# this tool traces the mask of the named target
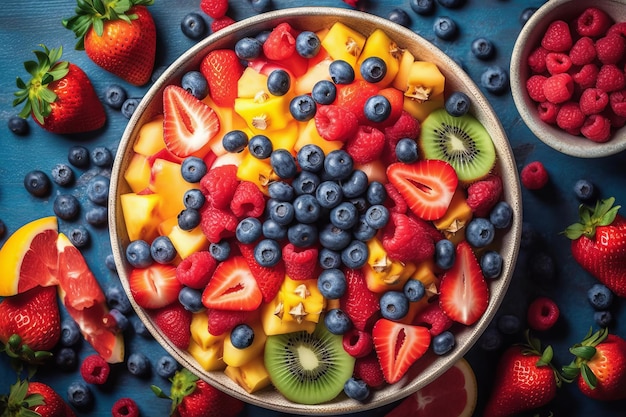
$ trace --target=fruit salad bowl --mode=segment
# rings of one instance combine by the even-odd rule
[[[557,151],[572,156],[583,158],[598,158],[618,153],[626,149],[626,135],[623,126],[624,115],[608,116],[611,100],[600,114],[605,115],[612,123],[610,137],[592,134],[593,140],[580,133],[581,127],[573,127],[571,131],[566,124],[560,124],[555,120],[558,109],[572,102],[579,104],[586,89],[593,88],[607,89],[606,87],[585,79],[587,74],[595,73],[611,61],[597,56],[587,62],[579,52],[578,57],[571,60],[571,67],[565,72],[572,75],[571,87],[574,93],[570,99],[556,98],[531,97],[527,84],[531,77],[550,77],[551,72],[541,67],[538,50],[550,26],[558,20],[568,23],[573,45],[569,48],[557,46],[562,52],[552,51],[555,60],[559,59],[559,54],[572,55],[570,51],[575,49],[582,50],[584,46],[590,48],[594,56],[598,39],[602,45],[607,34],[607,25],[597,33],[588,36],[583,30],[583,37],[576,28],[578,18],[590,7],[604,11],[614,23],[626,21],[626,1],[620,0],[578,1],[566,0],[556,0],[547,2],[534,13],[521,30],[513,49],[510,68],[512,93],[515,104],[523,120],[534,134],[543,142]],[[624,76],[624,56],[616,65]],[[586,120],[596,111],[583,107]],[[613,90],[609,87],[609,97],[613,91],[620,94],[624,87]],[[535,91],[544,89],[540,87],[532,87]],[[590,97],[593,90],[589,90],[587,97]],[[529,58],[533,62],[533,68],[529,64]],[[561,70],[553,69],[554,75]],[[614,79],[610,75],[602,78]],[[598,69],[588,72],[594,66]],[[566,74],[557,77],[568,78]],[[576,118],[583,116],[576,112]],[[570,62],[567,58],[562,62]],[[551,106],[551,102],[558,103]]]
[[[120,279],[139,317],[161,345],[185,367],[201,378],[235,397],[259,406],[297,415],[330,415],[345,414],[379,407],[409,395],[435,379],[465,354],[477,341],[494,316],[508,287],[517,257],[521,232],[522,207],[520,189],[515,162],[503,128],[488,102],[468,76],[444,53],[413,32],[382,18],[351,10],[319,7],[313,8],[304,7],[271,12],[238,22],[213,34],[189,50],[171,65],[148,91],[130,120],[120,143],[112,175],[109,207],[111,243]],[[180,84],[185,74],[200,67],[204,58],[213,51],[233,48],[238,40],[271,30],[284,23],[301,31],[311,31],[328,40],[332,29],[338,23],[357,30],[365,38],[378,31],[377,37],[384,33],[414,61],[426,62],[427,72],[436,66],[442,74],[436,79],[445,79],[445,90],[438,93],[438,101],[433,101],[415,119],[424,118],[436,108],[443,107],[443,97],[462,91],[471,103],[470,114],[476,124],[487,132],[488,147],[493,146],[493,160],[487,164],[485,174],[501,178],[502,190],[499,198],[508,204],[513,214],[510,223],[497,231],[494,239],[489,245],[476,250],[476,257],[491,249],[501,254],[502,264],[498,278],[483,280],[485,300],[480,315],[467,324],[456,323],[449,328],[456,340],[452,349],[444,354],[435,354],[427,341],[419,359],[390,383],[371,391],[367,399],[359,401],[341,391],[328,400],[314,401],[289,399],[268,382],[267,369],[277,365],[265,366],[263,348],[266,356],[278,345],[269,341],[284,326],[297,326],[293,318],[303,318],[308,333],[316,334],[325,324],[323,316],[340,305],[336,299],[322,300],[317,324],[306,321],[312,307],[307,303],[307,311],[298,313],[299,309],[287,309],[289,316],[281,310],[294,294],[311,296],[322,291],[315,286],[303,287],[296,281],[285,279],[277,296],[283,295],[280,306],[272,304],[268,310],[266,303],[259,308],[266,312],[262,319],[264,327],[269,321],[271,330],[251,326],[255,332],[268,333],[267,340],[258,350],[255,369],[233,366],[231,360],[225,372],[222,360],[227,361],[227,350],[232,351],[233,338],[222,339],[215,345],[215,338],[207,332],[206,312],[194,313],[192,322],[169,324],[184,335],[187,326],[192,326],[192,340],[187,349],[182,349],[171,334],[166,335],[161,326],[177,314],[160,316],[149,306],[162,301],[159,294],[141,299],[132,282],[138,274],[143,282],[150,281],[159,288],[173,271],[167,264],[182,264],[191,253],[207,249],[206,235],[176,232],[185,236],[182,240],[184,248],[174,259],[160,264],[150,272],[129,263],[127,249],[131,243],[140,240],[156,240],[155,236],[169,232],[172,241],[178,240],[172,233],[180,208],[182,191],[191,186],[180,181],[183,161],[170,157],[162,148],[164,102],[165,96],[177,91],[170,86]],[[222,265],[235,263],[232,256],[220,263],[203,293],[203,303],[217,309],[214,303],[224,301],[224,294],[254,285],[244,274],[240,274],[241,284],[221,292],[207,291]],[[227,154],[221,146],[232,148],[233,144],[222,140],[212,150],[221,155],[216,159],[203,157],[205,162],[211,160],[213,167],[234,165],[238,171],[246,162],[237,153]],[[470,180],[455,180],[451,194],[465,193]],[[395,263],[399,274],[412,274],[417,268],[411,263]],[[263,177],[264,165],[255,161],[251,170],[256,179]],[[385,173],[385,163],[368,172],[369,178],[382,178],[376,174]],[[168,210],[170,219],[155,225],[155,218],[163,215]],[[402,325],[386,319],[385,325],[392,329]],[[342,351],[340,362],[354,363]],[[277,267],[265,266],[264,271],[273,274]],[[428,329],[422,327],[420,335],[430,338]],[[264,123],[250,123],[250,128],[265,127]],[[432,166],[452,166],[439,160]],[[239,93],[249,84],[239,82]],[[310,387],[310,391],[325,390],[325,387]],[[266,175],[275,175],[283,165],[277,164],[275,172]],[[245,244],[239,247],[244,258]],[[248,273],[260,269],[256,264]],[[294,285],[288,292],[285,285]],[[249,103],[248,98],[237,103]],[[453,196],[447,195],[448,205]],[[439,282],[436,276],[430,283]],[[380,250],[369,246],[369,251]],[[215,348],[220,352],[214,358]],[[329,145],[322,140],[320,146]],[[231,125],[225,128],[238,130]],[[138,164],[137,157],[145,162]],[[324,329],[325,336],[332,334]],[[344,374],[341,389],[346,379]],[[249,78],[248,83],[256,82]]]

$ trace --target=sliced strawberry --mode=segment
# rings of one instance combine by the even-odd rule
[[[483,314],[487,308],[489,300],[489,290],[476,257],[469,243],[462,241],[457,245],[454,265],[444,273],[440,283],[440,294],[439,303],[444,313],[454,321],[467,325],[475,323]]]
[[[208,308],[241,311],[252,311],[259,307],[263,299],[263,296],[256,281],[253,276],[245,258],[241,256],[235,256],[219,264],[209,283],[203,292],[202,297],[203,304]]]
[[[412,365],[427,351],[430,345],[431,337],[430,333],[427,328],[420,326],[416,326],[395,322],[387,319],[381,318],[375,324],[372,330],[372,335],[376,352],[386,381],[391,384],[398,382]]]
[[[238,91],[238,81],[243,71],[243,67],[234,51],[230,49],[220,49],[209,52],[202,60],[200,66],[200,70],[207,80],[209,85],[210,96],[219,107],[232,107]]]
[[[246,260],[252,274],[263,296],[263,302],[268,303],[274,299],[278,292],[285,278],[285,264],[282,260],[272,267],[265,267],[258,264],[254,257],[254,244],[247,244],[239,243],[238,246],[242,255]]]
[[[387,170],[388,179],[400,193],[413,213],[418,217],[425,220],[436,220],[444,215],[452,199],[458,183],[458,178],[454,169],[449,163],[439,160],[420,160],[412,164],[396,163],[390,165]]]
[[[369,290],[366,283],[364,274],[361,269],[345,269],[344,272],[348,286],[345,293],[340,299],[340,307],[350,318],[355,328],[365,331],[369,331],[374,322],[380,317],[380,304],[377,295]]]
[[[148,267],[144,268],[134,268],[129,275],[129,285],[132,296],[140,307],[152,309],[163,307],[177,300],[182,285],[176,276],[176,266],[160,264],[155,263]]]
[[[163,98],[164,107],[163,136],[167,149],[176,156],[183,158],[202,150],[217,133],[221,127],[218,116],[213,109],[198,99],[181,87],[174,85],[170,85],[165,88]]]
[[[250,311],[238,311],[215,309],[207,309],[208,319],[208,331],[213,335],[217,336],[225,333],[231,330],[236,326],[245,322],[252,317],[254,313]]]
[[[371,97],[378,94],[379,88],[373,84],[361,79],[357,79],[349,84],[343,84],[337,85],[337,93],[335,101],[333,104],[350,111],[356,116],[360,124],[365,124],[370,123],[364,112],[365,102]]]
[[[148,311],[155,324],[174,345],[180,349],[187,349],[190,341],[191,335],[190,327],[192,318],[192,313],[187,310],[177,301],[158,309]]]

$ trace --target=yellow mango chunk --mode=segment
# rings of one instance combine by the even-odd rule
[[[207,371],[220,371],[225,369],[226,365],[222,359],[223,353],[223,346],[219,343],[208,346],[205,350],[192,339],[187,350],[203,369]]]
[[[155,193],[160,195],[162,198],[159,208],[159,214],[163,219],[177,216],[184,208],[183,197],[186,191],[192,188],[198,188],[200,185],[188,183],[182,176],[180,164],[159,158],[154,161],[151,172],[151,180],[150,187]]]
[[[166,219],[160,223],[158,227],[158,231],[160,235],[169,235],[174,227],[178,225],[178,220],[176,217],[172,217],[168,219]]]
[[[458,188],[453,196],[450,204],[446,212],[442,218],[433,221],[434,226],[439,230],[443,232],[445,237],[456,244],[465,238],[465,227],[473,217],[472,211],[466,201],[464,189]]]
[[[208,331],[208,316],[206,311],[205,311],[192,314],[192,319],[190,327],[191,335],[192,340],[203,350],[206,350],[215,345],[223,345],[223,342],[226,336],[226,333],[217,336],[212,334]]]
[[[267,336],[290,333],[300,331],[306,331],[311,334],[315,329],[316,323],[309,321],[303,321],[299,323],[296,321],[284,321],[276,314],[277,310],[277,307],[280,303],[279,299],[281,295],[277,295],[275,299],[270,303],[266,303],[261,306],[261,320],[264,332]]]
[[[398,72],[403,52],[393,40],[381,29],[375,29],[369,36],[366,41],[362,52],[357,61],[357,68],[359,68],[365,59],[372,57],[376,57],[380,58],[385,62],[387,70],[385,75],[382,80],[375,84],[381,88],[384,88],[390,85],[395,78]],[[357,77],[361,78],[360,71],[356,71]]]
[[[228,365],[224,371],[225,374],[249,393],[254,393],[270,385],[271,381],[269,374],[265,368],[263,355],[254,358],[249,362],[239,367],[236,367]]]
[[[322,46],[334,60],[343,60],[349,63],[354,68],[364,46],[366,40],[365,36],[342,23],[336,22],[331,27],[326,35],[321,42]]]
[[[256,323],[251,326],[254,332],[254,338],[252,344],[246,348],[240,349],[234,346],[231,341],[230,333],[225,337],[223,345],[223,360],[228,366],[239,367],[246,364],[257,357],[262,357],[262,353],[265,346],[266,336],[260,323]]]
[[[185,259],[191,254],[199,251],[208,249],[209,243],[200,226],[188,231],[181,229],[177,224],[173,226],[171,231],[167,234],[181,259]]]
[[[145,156],[150,156],[165,148],[165,143],[163,137],[163,116],[161,115],[156,117],[152,120],[142,125],[139,131],[133,147],[134,152],[141,154]]]
[[[436,64],[426,61],[414,61],[409,71],[407,82],[407,86],[404,95],[419,102],[428,101],[431,97],[435,97],[443,94],[445,86],[445,77],[440,71]]]
[[[325,307],[325,299],[319,291],[317,284],[317,279],[301,280],[294,280],[286,276],[279,292],[279,303],[276,307],[275,314],[284,321],[294,321],[298,322],[307,321],[317,323]]]
[[[286,94],[282,96],[273,96],[269,94],[260,93],[252,98],[239,98],[235,99],[234,109],[236,113],[242,117],[253,134],[258,134],[281,130],[293,119],[290,115],[289,105],[294,94]]]
[[[255,157],[246,149],[240,153],[243,154],[237,170],[237,176],[240,180],[249,181],[257,185],[258,188],[267,195],[268,193],[268,185],[273,176],[273,170],[269,161],[269,159],[261,160]]]
[[[405,263],[393,260],[389,258],[381,242],[378,238],[372,238],[368,243],[369,255],[367,263],[364,267],[366,283],[369,290],[376,293],[381,293],[390,290],[401,290],[407,280],[415,270],[415,265],[412,263]]]
[[[142,239],[151,242],[158,234],[158,227],[161,222],[161,217],[159,217],[159,208],[162,202],[161,196],[157,194],[145,194],[128,193],[120,195],[120,202],[128,236],[130,241]]]
[[[141,191],[148,187],[150,180],[151,167],[148,158],[144,155],[137,153],[132,157],[127,169],[124,173],[124,178],[132,191],[136,193]]]
[[[404,50],[400,59],[397,73],[391,85],[400,91],[405,92],[408,85],[409,72],[415,59],[413,55],[410,51]]]
[[[285,149],[289,151],[295,155],[295,152],[293,151],[295,144],[298,139],[299,133],[299,127],[298,122],[294,121],[289,122],[286,127],[280,130],[268,133],[268,137],[272,144],[273,150],[280,149]]]
[[[267,76],[250,67],[246,67],[238,81],[238,97],[245,98],[254,98],[258,94],[263,92],[269,95],[269,92],[267,88]]]
[[[434,111],[444,106],[444,93],[434,97],[427,101],[421,102],[405,96],[403,103],[403,109],[421,122],[423,122],[428,115]]]

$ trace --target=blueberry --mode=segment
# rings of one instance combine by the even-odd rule
[[[400,8],[393,8],[386,17],[390,20],[395,23],[406,27],[410,27],[411,21],[410,17],[404,9]]]
[[[503,340],[502,335],[498,329],[494,327],[488,327],[482,335],[479,340],[479,345],[482,349],[486,351],[491,352],[498,350],[502,346]]]
[[[169,237],[161,235],[155,238],[152,242],[150,246],[150,252],[153,259],[158,263],[163,264],[167,264],[173,261],[177,254],[176,250],[172,242]]]
[[[519,318],[515,315],[511,314],[503,314],[498,318],[497,323],[497,327],[499,331],[503,334],[507,335],[511,335],[515,334],[520,331],[521,327],[521,322]]]
[[[329,68],[329,74],[332,80],[336,84],[349,84],[353,82],[355,78],[355,73],[353,67],[347,62],[343,60],[335,60],[330,63]]]
[[[332,103],[335,101],[337,90],[335,85],[333,82],[326,80],[320,80],[314,84],[311,92],[311,96],[316,103],[323,105],[327,105]]]
[[[390,101],[383,95],[374,95],[366,100],[364,108],[364,113],[367,119],[375,123],[380,123],[386,120],[390,115],[392,110]]]
[[[331,209],[329,216],[330,222],[335,226],[342,229],[347,230],[355,226],[359,218],[358,213],[356,207],[352,203],[344,201],[335,207]]]
[[[258,134],[251,137],[248,144],[248,149],[251,155],[258,159],[265,159],[269,158],[273,150],[273,145],[270,139],[266,135]]]
[[[273,170],[277,176],[283,179],[289,179],[295,177],[297,170],[296,160],[293,156],[288,150],[284,149],[277,149],[272,152],[270,158],[270,162]]]
[[[321,47],[321,42],[318,36],[314,32],[308,31],[301,31],[296,38],[296,52],[301,56],[305,58],[311,58],[315,57],[318,53]]]
[[[58,350],[55,355],[55,363],[58,368],[63,371],[67,372],[71,372],[77,370],[78,361],[78,357],[75,349],[68,347],[63,347]]]
[[[553,259],[552,255],[543,250],[541,250],[531,254],[527,261],[528,263],[528,270],[532,279],[538,282],[549,283],[553,282],[556,276],[554,259]]]
[[[208,96],[209,90],[208,82],[204,75],[199,71],[193,70],[187,72],[182,76],[181,81],[181,87],[198,99],[202,100]]]
[[[342,181],[341,186],[343,193],[344,197],[349,199],[357,197],[365,193],[367,189],[369,179],[364,171],[360,170],[354,170],[346,180]]]
[[[201,224],[201,215],[198,209],[190,208],[186,208],[180,212],[177,217],[177,223],[179,227],[183,230],[188,231],[192,230]]]
[[[519,20],[521,25],[525,25],[525,24],[537,10],[537,8],[535,7],[529,7],[524,9],[520,15]]]
[[[69,347],[77,345],[82,339],[82,335],[80,329],[78,325],[73,319],[68,317],[62,320],[61,325],[60,341],[61,345]]]
[[[132,321],[132,324],[135,334],[139,335],[145,338],[152,338],[152,334],[149,332],[147,328],[141,320],[137,319]]]
[[[125,89],[121,85],[117,84],[110,84],[105,88],[103,102],[110,107],[116,110],[120,110],[124,102],[127,98],[127,93]]]
[[[80,208],[80,204],[77,198],[70,194],[58,194],[53,203],[53,210],[56,215],[61,219],[66,220],[74,220],[78,216]]]
[[[200,290],[184,286],[179,292],[178,296],[178,300],[183,307],[190,312],[195,313],[203,311],[205,308],[202,302],[202,293]]]
[[[264,30],[262,31],[261,31],[255,35],[255,39],[260,40],[258,41],[262,43],[261,44],[265,43],[271,32],[270,30]],[[251,0],[251,3],[254,9],[254,2]],[[268,4],[269,2],[269,0],[268,0]]]
[[[595,189],[594,184],[590,181],[586,179],[579,179],[575,184],[573,189],[576,196],[579,200],[584,201],[588,201],[592,199],[595,195]]]
[[[202,38],[206,32],[207,26],[202,15],[196,12],[190,12],[183,17],[180,24],[182,33],[189,38],[196,40]]]
[[[340,269],[336,268],[323,270],[318,277],[317,285],[320,292],[326,299],[337,299],[341,297],[345,294],[347,287],[347,283],[345,275]]]
[[[86,194],[89,200],[96,204],[101,205],[107,205],[109,195],[110,179],[101,175],[97,175],[90,179],[87,186]]]
[[[287,228],[283,225],[282,225],[270,218],[264,221],[262,225],[262,233],[265,238],[272,239],[279,241],[283,240],[287,238]]]
[[[68,230],[67,236],[71,243],[78,248],[85,248],[90,242],[90,235],[87,229],[82,225],[77,225]]]
[[[420,301],[424,297],[425,293],[425,287],[423,283],[417,279],[410,279],[406,281],[403,287],[403,292],[405,296],[409,302],[415,302]]]
[[[245,324],[239,324],[233,328],[230,334],[230,340],[233,346],[238,349],[244,349],[252,345],[255,337],[254,331],[249,325]]]
[[[370,395],[370,390],[367,384],[362,380],[351,377],[345,382],[344,387],[344,392],[348,397],[358,401],[364,401],[368,399]]]
[[[483,60],[487,60],[493,57],[495,53],[495,48],[494,44],[490,40],[483,37],[479,37],[474,40],[471,45],[471,51],[476,58]]]
[[[339,149],[341,150],[334,150],[329,153],[324,160],[324,171],[331,179],[338,180],[343,180],[349,177],[353,170],[354,163],[350,155],[346,151]]]
[[[126,258],[130,265],[137,268],[143,268],[147,267],[151,265],[153,261],[150,251],[150,244],[144,240],[139,239],[130,242],[127,247],[125,252]]]
[[[488,219],[478,217],[471,220],[466,227],[466,241],[476,248],[481,248],[490,244],[493,240],[495,236],[495,229],[493,224]]]
[[[593,316],[595,321],[598,326],[605,328],[609,326],[612,323],[613,319],[612,313],[609,311],[596,311]]]
[[[248,137],[246,133],[240,130],[231,130],[224,135],[222,139],[222,144],[225,150],[232,153],[238,153],[244,150],[248,144]]]
[[[108,314],[112,317],[115,323],[115,327],[119,330],[123,332],[124,331],[128,328],[129,322],[129,321],[125,314],[116,309],[110,309]]]
[[[27,120],[21,117],[17,116],[11,116],[8,121],[8,127],[11,132],[19,136],[25,136],[29,131],[29,125]]]
[[[94,401],[93,394],[87,384],[81,381],[77,381],[70,383],[67,389],[67,396],[69,404],[81,410],[87,409],[92,406]]]
[[[341,256],[340,252],[334,251],[327,248],[321,248],[319,251],[318,262],[322,269],[328,269],[339,268],[341,265]]]
[[[450,269],[453,265],[455,261],[456,256],[455,247],[453,243],[447,239],[442,239],[437,241],[435,245],[435,253],[434,255],[435,263],[439,268],[444,269]]]
[[[377,234],[377,229],[373,228],[368,222],[365,217],[365,215],[360,215],[356,225],[353,227],[352,231],[355,239],[366,242],[373,238]]]
[[[341,186],[337,183],[333,181],[325,181],[320,183],[316,190],[316,198],[321,207],[331,209],[341,203],[343,199],[343,191]]]
[[[604,285],[599,283],[593,285],[587,292],[587,297],[592,307],[597,310],[606,310],[612,305],[614,296],[612,291]]]
[[[508,74],[504,68],[499,66],[489,66],[481,75],[481,85],[489,92],[495,94],[502,94],[508,89],[509,85],[509,81]]]
[[[129,372],[133,375],[138,376],[144,376],[149,374],[150,368],[150,364],[149,360],[147,356],[140,352],[135,352],[130,354],[127,360],[127,368]]]
[[[254,257],[257,263],[262,266],[267,267],[271,267],[276,265],[282,258],[282,250],[280,244],[276,241],[272,239],[263,239],[254,247]]]
[[[275,96],[282,96],[286,94],[289,90],[291,86],[291,80],[290,76],[286,71],[281,69],[277,69],[272,71],[268,76],[267,81],[267,88],[270,93]]]
[[[174,376],[179,367],[177,361],[171,356],[166,354],[162,356],[157,360],[156,367],[156,373],[160,376],[164,378],[168,379]]]
[[[184,193],[183,198],[183,203],[186,208],[200,210],[204,205],[206,201],[206,197],[204,195],[201,190],[193,188],[193,189],[188,190]]]
[[[68,151],[68,159],[69,163],[75,167],[80,168],[88,168],[90,161],[90,154],[88,149],[83,146],[76,145],[71,147]]]
[[[352,242],[352,236],[350,232],[344,229],[339,228],[330,223],[323,226],[319,231],[319,242],[322,247],[335,251],[340,251],[346,248]]]
[[[238,224],[235,231],[235,235],[238,241],[245,244],[253,243],[261,237],[262,233],[262,227],[261,223],[257,218],[253,217],[248,217],[241,220]]]
[[[465,4],[465,0],[437,0],[438,3],[442,6],[448,8],[458,8],[464,5]]]
[[[308,224],[297,223],[288,228],[287,237],[290,243],[297,247],[309,247],[317,243],[318,239],[318,230],[316,226]]]
[[[409,0],[409,4],[412,10],[416,13],[420,15],[429,15],[433,13],[435,9],[435,0]]]
[[[443,40],[451,40],[455,38],[458,32],[458,28],[454,20],[447,16],[441,16],[436,19],[433,25],[433,31],[437,37]]]
[[[364,242],[357,240],[353,240],[341,253],[341,259],[343,264],[348,268],[357,269],[363,266],[367,261],[369,255],[369,251],[367,246]]]
[[[333,334],[338,335],[343,335],[352,328],[352,323],[348,315],[344,313],[341,309],[335,308],[327,312],[324,318],[324,322],[328,331]]]
[[[190,183],[199,183],[202,178],[207,172],[208,169],[206,164],[203,159],[193,156],[189,156],[184,159],[181,164],[181,174],[184,180]]]
[[[499,229],[503,229],[507,228],[511,224],[513,213],[511,206],[505,201],[500,201],[493,207],[490,213],[489,217],[489,221],[493,224],[495,228]]]
[[[316,190],[320,183],[320,178],[314,173],[307,171],[303,171],[293,180],[292,185],[296,194],[296,195],[309,194],[315,194]]]
[[[38,197],[42,197],[46,196],[50,193],[51,187],[51,183],[50,179],[46,174],[46,173],[40,170],[34,170],[27,173],[24,178],[24,186],[27,191],[32,195]]]
[[[395,154],[398,161],[405,163],[412,163],[417,161],[419,157],[417,142],[413,139],[409,138],[402,138],[397,142],[395,150]]]
[[[209,246],[209,251],[215,260],[219,261],[224,261],[229,258],[231,250],[230,244],[227,240],[223,240],[217,243],[211,243]]]
[[[135,97],[128,97],[124,102],[121,108],[121,111],[122,115],[129,119],[131,118],[139,105],[141,98]]]
[[[371,205],[378,204],[382,204],[386,201],[387,195],[385,185],[378,181],[373,181],[369,183],[366,193],[367,202]]]
[[[323,151],[318,145],[312,144],[307,144],[302,147],[298,152],[296,156],[297,161],[300,167],[303,171],[314,172],[318,172],[323,168],[324,164],[324,160],[325,156]]]
[[[248,61],[253,60],[260,56],[262,52],[262,43],[257,39],[253,37],[244,37],[237,41],[235,44],[234,50],[239,59]]]
[[[501,275],[503,261],[502,257],[498,252],[494,251],[487,251],[480,257],[480,263],[481,269],[485,278],[490,279],[496,278]]]
[[[109,308],[114,308],[123,313],[128,314],[132,312],[132,307],[130,302],[128,298],[121,285],[112,285],[106,289],[105,294],[106,301]]]
[[[270,198],[282,202],[289,202],[293,200],[295,196],[295,191],[291,185],[286,182],[280,181],[276,181],[269,184],[268,191]]]
[[[445,104],[446,111],[452,116],[459,117],[467,114],[470,108],[470,98],[463,92],[459,91],[455,91],[446,99]]]
[[[385,291],[380,298],[380,310],[382,317],[391,320],[400,320],[407,315],[409,308],[409,300],[404,294],[404,292],[398,291]]]
[[[364,80],[371,83],[376,83],[382,80],[385,76],[387,72],[387,68],[386,64],[384,60],[380,58],[375,56],[371,56],[363,60],[360,66],[360,73]]]
[[[304,94],[295,97],[291,100],[289,105],[290,113],[295,120],[303,122],[311,119],[315,116],[316,110],[316,104],[312,97],[308,94]]]
[[[292,203],[279,201],[270,208],[269,213],[270,218],[280,225],[285,226],[289,225],[295,217],[295,209]]]
[[[368,224],[373,228],[378,230],[386,226],[388,222],[390,217],[389,210],[383,205],[371,205],[367,210],[365,214],[365,219]]]
[[[250,0],[251,7],[252,7],[254,11],[258,13],[262,13],[266,12],[270,10],[272,6],[272,0]]]
[[[95,166],[103,168],[110,168],[113,163],[113,156],[110,150],[103,146],[97,146],[92,150],[90,155],[91,161]]]
[[[115,262],[115,258],[112,253],[109,253],[105,258],[105,265],[109,270],[113,272],[117,272],[117,268]]]
[[[456,342],[453,333],[449,331],[445,331],[433,337],[432,344],[433,352],[437,355],[443,355],[451,351],[455,345]]]

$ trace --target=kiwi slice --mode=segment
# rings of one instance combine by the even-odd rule
[[[266,341],[264,357],[266,367],[274,387],[289,400],[297,403],[311,405],[330,401],[342,392],[346,381],[352,376],[355,359],[344,351],[342,344],[342,337],[330,333],[323,324],[318,324],[312,334],[304,331],[269,336]]]
[[[424,158],[444,160],[453,166],[461,182],[468,183],[480,179],[489,173],[495,164],[496,154],[492,138],[482,124],[475,118],[469,114],[457,117],[451,115],[443,108],[431,112],[423,122],[419,144]]]

